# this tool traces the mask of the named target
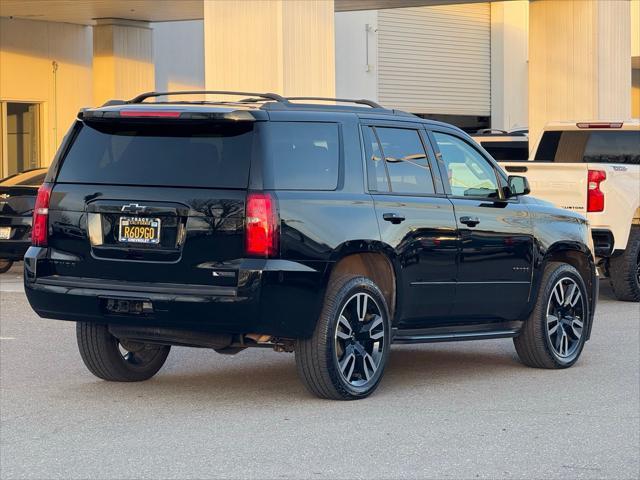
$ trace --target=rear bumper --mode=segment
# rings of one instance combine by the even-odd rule
[[[188,285],[164,283],[141,283],[49,275],[50,265],[46,249],[31,247],[25,255],[24,275],[25,291],[32,308],[43,318],[121,325],[169,328],[198,332],[241,334],[256,333],[286,338],[308,337],[312,334],[320,309],[324,292],[323,282],[326,264],[310,266],[291,261],[248,259],[239,261],[238,286]],[[154,308],[149,314],[116,314],[108,312],[105,306],[108,298],[149,301]]]
[[[615,242],[613,235],[611,231],[607,229],[592,228],[591,232],[594,245],[594,253],[596,257],[601,258],[606,258],[610,257],[613,251],[614,246]]]

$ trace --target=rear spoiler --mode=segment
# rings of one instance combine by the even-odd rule
[[[154,119],[163,120],[198,120],[219,121],[242,122],[253,122],[257,120],[252,112],[244,110],[236,110],[221,112],[194,112],[175,110],[161,109],[128,110],[130,109],[116,110],[83,109],[78,114],[78,119],[86,121],[113,121],[124,120],[129,121]]]

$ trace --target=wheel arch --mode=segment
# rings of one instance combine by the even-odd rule
[[[381,242],[361,241],[363,242],[347,242],[336,249],[332,258],[332,263],[326,274],[326,283],[331,282],[332,277],[342,274],[359,274],[371,279],[380,288],[389,308],[389,313],[392,320],[395,315],[398,291],[397,284],[398,275],[396,266],[393,260],[393,248]]]
[[[589,251],[586,247],[577,245],[573,243],[558,242],[550,247],[544,255],[541,267],[543,271],[547,264],[551,262],[559,262],[566,263],[574,267],[581,275],[585,284],[588,289],[592,286],[593,277],[595,270],[595,263]]]

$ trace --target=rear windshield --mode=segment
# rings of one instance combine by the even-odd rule
[[[253,123],[241,122],[236,124],[222,123],[198,123],[194,122],[180,123],[146,124],[122,122],[81,124],[72,144],[63,161],[57,179],[60,183],[87,183],[133,185],[224,188],[247,188],[253,141]]]
[[[264,180],[265,188],[287,190],[333,190],[337,188],[339,161],[339,140],[338,125],[334,123],[306,122],[268,122],[263,126],[265,146]]]
[[[607,163],[630,164],[636,165],[640,164],[640,131],[600,130],[596,131],[548,131],[543,134],[535,157],[535,161],[547,161],[573,163]]]

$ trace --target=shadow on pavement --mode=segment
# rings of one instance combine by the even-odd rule
[[[116,398],[120,395],[133,400],[143,398],[147,400],[171,401],[179,398],[183,402],[206,399],[207,404],[233,404],[234,400],[252,400],[267,404],[279,401],[290,402],[302,399],[314,399],[306,391],[297,377],[293,354],[281,354],[265,350],[248,350],[232,357],[220,355],[211,351],[178,347],[173,349],[165,366],[156,377],[146,382],[136,383],[112,383],[96,379],[79,365],[77,371],[81,371],[65,389],[69,394],[100,398],[107,396]],[[510,338],[492,341],[393,346],[381,388],[376,395],[396,395],[446,383],[461,387],[472,382],[485,381],[498,376],[508,376],[521,370],[534,371],[519,363]],[[600,300],[615,300],[607,279],[601,281]],[[6,275],[21,274],[22,264],[17,264]],[[81,363],[80,357],[74,357],[66,361]]]
[[[96,394],[114,396],[121,394],[130,399],[141,399],[168,402],[180,400],[177,405],[205,399],[207,404],[218,404],[232,409],[234,399],[244,402],[254,400],[264,405],[314,399],[305,389],[297,377],[293,355],[278,354],[270,352],[242,352],[233,362],[223,361],[230,366],[216,364],[217,354],[212,354],[211,360],[205,360],[201,354],[191,355],[187,358],[176,358],[177,349],[171,353],[175,360],[150,381],[130,384],[102,382],[98,380],[75,384],[71,389],[82,396]],[[382,385],[376,396],[384,392],[394,395],[431,385],[440,385],[444,383],[456,383],[461,386],[470,381],[481,381],[508,371],[527,369],[516,360],[515,352],[507,352],[496,342],[491,343],[498,351],[487,349],[480,351],[468,344],[470,351],[459,349],[449,351],[435,345],[405,346],[392,349],[390,361],[386,369]],[[510,339],[504,340],[511,349]],[[91,378],[85,375],[84,380]]]

